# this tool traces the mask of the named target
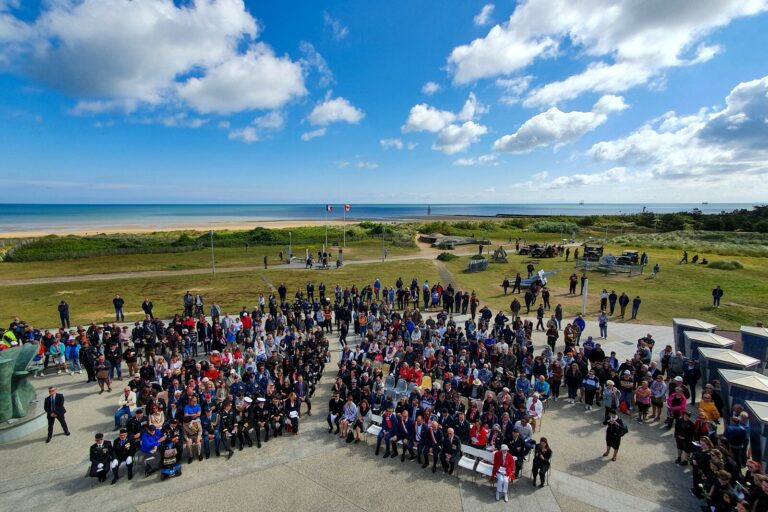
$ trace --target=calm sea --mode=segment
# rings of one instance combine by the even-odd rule
[[[325,205],[296,204],[292,205],[269,204],[264,205],[39,205],[0,204],[0,232],[38,231],[43,230],[51,232],[97,229],[116,226],[161,228],[185,225],[210,226],[268,220],[322,220],[326,218]],[[587,215],[637,213],[646,210],[656,213],[690,211],[697,207],[704,212],[728,211],[741,208],[752,208],[752,204],[587,204],[353,204],[346,218],[358,220],[405,220],[444,215],[463,215],[494,216],[498,214],[529,215]],[[331,219],[342,219],[343,205],[339,204],[327,216]]]

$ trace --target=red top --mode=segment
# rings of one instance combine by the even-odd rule
[[[505,475],[511,480],[515,480],[515,461],[513,456],[508,451],[505,458],[501,450],[494,451],[493,464],[493,468],[491,477],[495,478],[499,470],[503,466],[505,469]]]

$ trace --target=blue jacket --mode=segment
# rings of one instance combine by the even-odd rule
[[[153,436],[148,430],[141,434],[140,443],[140,447],[141,451],[147,453],[151,453],[154,448],[159,446],[160,440],[163,436],[162,431],[156,430]]]

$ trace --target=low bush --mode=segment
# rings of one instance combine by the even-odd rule
[[[440,261],[444,261],[445,262],[454,260],[458,258],[458,256],[454,254],[443,252],[438,255],[436,259]]]
[[[531,232],[548,233],[565,233],[578,232],[580,227],[576,223],[570,222],[544,221],[539,221],[531,223],[527,227],[527,231]]]
[[[744,268],[740,262],[736,260],[729,261],[714,261],[709,263],[707,267],[720,270],[740,270]]]

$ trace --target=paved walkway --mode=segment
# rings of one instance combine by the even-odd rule
[[[112,393],[97,394],[97,386],[84,383],[85,375],[47,377],[33,380],[40,391],[54,383],[66,397],[71,437],[64,437],[59,430],[50,444],[44,444],[44,430],[0,447],[0,499],[4,510],[69,510],[94,505],[100,511],[214,510],[252,508],[252,503],[267,503],[273,511],[319,510],[414,511],[414,503],[445,511],[525,510],[582,512],[609,511],[675,512],[695,509],[696,503],[690,496],[673,497],[670,491],[688,488],[691,475],[673,463],[673,443],[668,433],[657,426],[630,423],[630,432],[623,443],[618,462],[613,463],[601,458],[604,436],[601,413],[586,414],[580,406],[554,402],[545,415],[540,434],[548,437],[555,453],[548,485],[541,489],[530,486],[530,465],[524,469],[524,477],[514,484],[509,504],[495,502],[492,487],[483,479],[474,483],[466,473],[458,479],[424,470],[412,462],[400,463],[399,459],[374,460],[372,445],[348,445],[327,434],[325,419],[331,378],[324,378],[313,401],[313,417],[303,417],[300,436],[274,439],[260,449],[252,448],[236,453],[232,460],[216,459],[185,465],[183,476],[163,483],[156,474],[146,480],[141,475],[128,482],[124,477],[114,487],[85,477],[88,448],[96,431],[102,431],[112,438],[112,419],[121,383],[115,381]],[[661,345],[671,340],[672,328],[631,324],[612,324],[604,348],[626,358],[634,351],[635,340],[650,331]],[[534,334],[536,348],[544,346],[543,332]],[[596,334],[596,322],[588,322],[586,334]],[[331,363],[325,374],[335,373]]]

